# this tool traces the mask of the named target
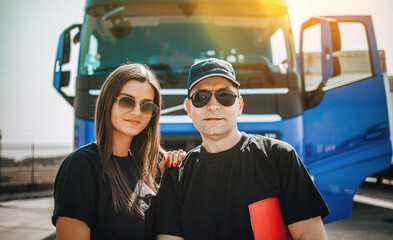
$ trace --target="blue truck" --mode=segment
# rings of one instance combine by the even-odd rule
[[[232,63],[241,86],[240,92],[245,102],[244,114],[238,119],[239,130],[283,140],[291,144],[301,157],[332,212],[324,221],[328,223],[350,217],[354,195],[365,178],[390,167],[392,160],[391,121],[390,93],[387,79],[376,43],[371,16],[327,16],[311,18],[301,25],[299,54],[295,52],[287,2],[283,0],[120,0],[86,0],[84,23],[72,25],[63,31],[60,37],[55,64],[53,86],[75,108],[75,149],[94,140],[94,105],[104,79],[119,65],[129,62],[143,63],[151,67],[160,79],[164,104],[160,124],[164,145],[168,150],[180,148],[189,150],[201,142],[200,137],[187,115],[183,105],[187,94],[186,85],[189,68],[192,64],[209,57],[224,59]],[[76,73],[66,70],[72,63],[71,52],[76,54],[74,43],[80,50]],[[71,94],[65,90],[75,84],[75,91]]]

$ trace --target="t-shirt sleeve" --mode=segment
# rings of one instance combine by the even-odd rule
[[[181,220],[181,203],[179,197],[179,183],[177,179],[179,168],[173,169],[167,169],[164,174],[162,180],[156,199],[157,201],[155,232],[159,235],[159,234],[163,234],[184,237],[183,234]]]
[[[80,220],[86,223],[91,229],[95,205],[95,188],[91,177],[92,167],[84,158],[79,159],[76,155],[71,155],[64,160],[60,168],[56,177],[54,189],[54,196],[55,204],[52,219],[53,225],[56,225],[56,221],[59,216],[72,218]]]
[[[280,184],[279,202],[284,219],[287,225],[300,221],[319,216],[323,218],[329,214],[329,211],[319,191],[315,185],[303,163],[293,148],[281,150],[278,157],[280,158],[278,168]]]

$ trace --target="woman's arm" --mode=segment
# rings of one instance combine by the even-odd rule
[[[82,221],[72,218],[64,217],[60,217],[60,215],[57,219],[56,223],[56,227],[57,239],[60,240],[89,240],[90,238],[90,229],[86,223]]]

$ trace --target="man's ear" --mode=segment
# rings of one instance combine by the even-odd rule
[[[190,100],[187,98],[186,98],[184,103],[187,113],[189,117],[190,118],[191,118],[190,111]]]
[[[239,107],[238,116],[241,116],[242,114],[243,109],[244,107],[244,103],[243,99],[239,94]]]

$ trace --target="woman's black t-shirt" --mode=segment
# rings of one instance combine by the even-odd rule
[[[183,237],[188,240],[213,239],[254,239],[249,214],[248,205],[270,197],[278,198],[284,220],[287,225],[296,222],[318,216],[324,217],[329,214],[329,210],[299,157],[291,146],[283,142],[256,135],[251,135],[243,133],[241,141],[229,150],[217,153],[209,153],[201,146],[189,152],[179,168],[166,170],[157,197],[156,225],[157,233]]]
[[[63,162],[59,170],[55,181],[54,192],[55,206],[52,218],[52,223],[56,226],[56,221],[59,216],[67,217],[77,219],[86,223],[90,229],[91,239],[125,239],[129,240],[134,239],[142,240],[147,239],[152,229],[146,229],[146,225],[151,227],[151,223],[146,223],[144,217],[137,215],[131,215],[123,212],[117,213],[114,212],[112,197],[110,186],[108,181],[104,181],[100,159],[97,145],[94,142],[82,147],[69,155]],[[148,210],[154,192],[147,187],[138,185],[139,174],[131,155],[127,157],[115,157],[120,167],[124,172],[131,187],[134,191],[138,193],[138,202],[145,211],[146,217],[146,221],[151,221],[152,219]]]

